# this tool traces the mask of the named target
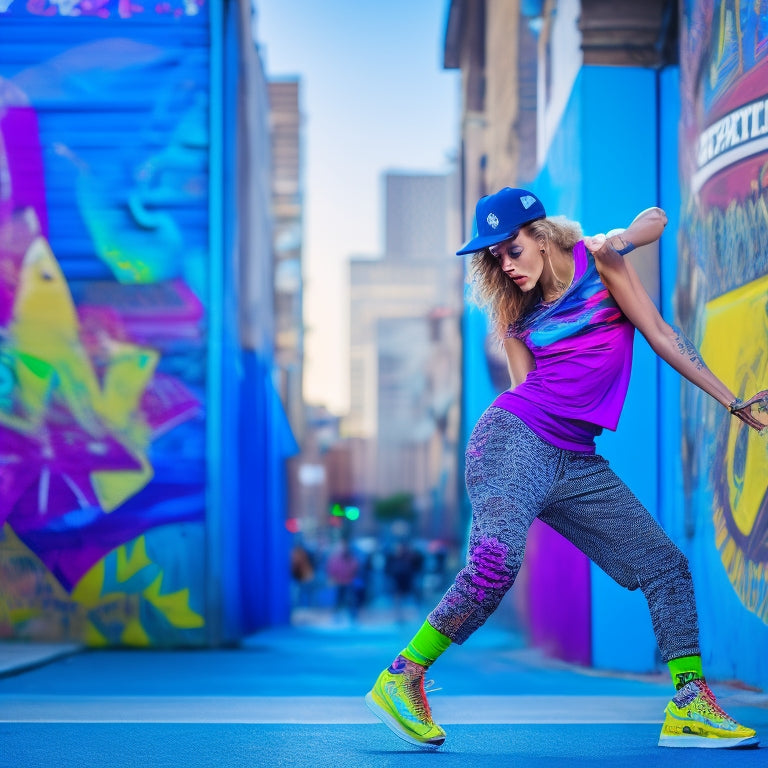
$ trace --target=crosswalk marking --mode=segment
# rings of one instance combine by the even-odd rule
[[[143,696],[81,696],[18,695],[0,697],[0,723],[188,723],[271,724],[362,724],[378,722],[365,706],[363,697],[327,696],[323,697]],[[655,696],[436,696],[430,698],[435,720],[443,724],[660,724],[667,698]]]

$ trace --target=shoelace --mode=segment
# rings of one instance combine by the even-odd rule
[[[425,681],[422,677],[416,677],[409,680],[406,688],[409,701],[420,719],[427,723],[432,724],[431,710],[426,697],[428,693],[430,694],[443,689],[434,687],[434,680],[430,679]]]
[[[704,703],[708,706],[713,713],[731,722],[735,722],[721,707],[717,701],[714,694],[706,683],[698,682],[696,684],[699,691],[699,695]]]

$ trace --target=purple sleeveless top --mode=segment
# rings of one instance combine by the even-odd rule
[[[497,397],[493,404],[514,414],[542,439],[560,448],[587,453],[595,452],[594,438],[603,428],[616,429],[629,383],[632,359],[634,327],[624,315],[601,281],[592,256],[581,241],[575,245],[573,252],[575,267],[572,284],[559,299],[550,304],[539,304],[508,329],[507,336],[521,339],[533,354],[536,367],[521,384]]]

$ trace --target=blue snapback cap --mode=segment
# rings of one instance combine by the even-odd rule
[[[547,217],[543,204],[533,193],[527,190],[506,187],[496,193],[482,197],[476,205],[474,236],[455,254],[462,255],[476,252],[501,242],[514,235],[522,226],[534,220]]]

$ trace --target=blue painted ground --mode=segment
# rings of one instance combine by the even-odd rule
[[[445,726],[449,737],[440,751],[420,751],[397,739],[366,710],[362,698],[380,670],[408,640],[416,625],[371,624],[354,627],[332,626],[276,629],[260,633],[236,649],[204,651],[86,651],[16,675],[0,678],[0,766],[19,768],[146,768],[282,766],[345,768],[430,765],[449,766],[670,766],[693,760],[700,766],[768,766],[768,749],[733,751],[659,749],[656,745],[663,707],[671,691],[665,676],[631,677],[602,674],[554,663],[522,647],[517,636],[498,627],[487,626],[462,647],[452,647],[432,669],[440,690],[431,697],[435,715]],[[768,696],[713,684],[723,704],[739,719],[763,732],[768,746]]]

